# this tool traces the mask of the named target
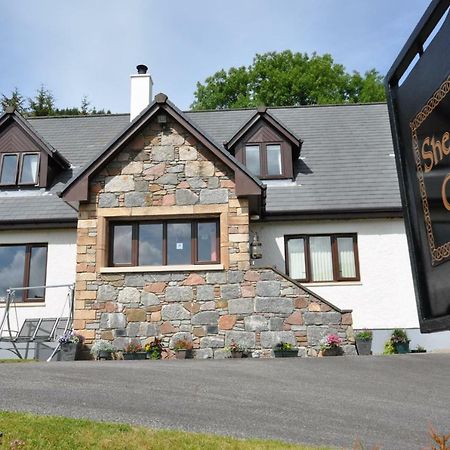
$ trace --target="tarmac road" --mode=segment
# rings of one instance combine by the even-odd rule
[[[18,364],[0,364],[0,410],[28,411],[40,414],[57,415],[136,424],[152,427],[171,428],[236,436],[268,438],[320,445],[351,447],[357,437],[368,450],[376,443],[389,450],[421,449],[430,443],[426,433],[430,422],[442,433],[450,433],[450,354],[419,354],[384,357],[353,357],[220,360],[153,361],[63,362]]]

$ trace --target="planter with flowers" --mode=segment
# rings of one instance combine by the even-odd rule
[[[343,354],[341,346],[342,340],[338,335],[334,334],[330,334],[325,337],[322,341],[320,347],[322,356],[339,356]]]
[[[147,354],[147,358],[152,360],[161,359],[162,355],[163,348],[162,344],[162,340],[158,338],[155,338],[154,341],[145,345],[145,350]]]
[[[73,361],[76,359],[77,351],[82,345],[84,341],[84,337],[81,335],[73,331],[68,331],[58,339],[60,347],[60,351],[58,356],[58,360],[63,361]]]
[[[243,347],[242,347],[233,340],[232,339],[230,343],[226,348],[226,350],[230,352],[230,357],[234,359],[237,358],[242,358],[246,355],[247,349]]]
[[[108,360],[112,359],[112,354],[116,352],[116,348],[110,341],[102,340],[98,340],[93,343],[90,351],[94,358],[98,360]]]
[[[394,329],[394,330],[391,336],[390,340],[393,345],[395,349],[395,353],[400,354],[404,354],[409,353],[409,345],[410,341],[408,338],[406,331],[402,329]]]
[[[191,359],[192,357],[192,350],[193,346],[192,342],[186,339],[181,339],[176,342],[174,346],[175,356],[176,354],[176,359]]]
[[[274,346],[273,351],[276,358],[283,357],[297,357],[298,355],[298,349],[293,346],[292,344],[284,342],[280,342]]]
[[[373,334],[371,330],[364,329],[355,334],[355,338],[356,346],[358,354],[359,355],[371,355],[372,339]]]
[[[141,344],[135,342],[131,342],[125,347],[125,351],[123,352],[123,356],[124,360],[142,360],[146,359],[147,353],[143,348]]]

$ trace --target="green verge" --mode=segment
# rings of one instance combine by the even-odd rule
[[[87,420],[35,415],[22,413],[0,412],[0,430],[2,434],[0,449],[56,449],[60,450],[89,449],[116,449],[187,450],[191,449],[212,450],[270,450],[281,449],[304,450],[319,450],[319,447],[310,447],[265,440],[241,440],[228,437],[168,430],[157,430],[123,424],[117,424],[97,422]]]

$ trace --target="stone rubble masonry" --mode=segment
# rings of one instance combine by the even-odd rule
[[[299,347],[299,355],[317,356],[321,339],[328,334],[335,333],[342,337],[344,350],[348,353],[355,353],[351,313],[339,310],[272,268],[252,268],[249,255],[249,215],[247,199],[236,197],[233,173],[205,149],[178,124],[170,123],[163,129],[157,123],[150,123],[89,181],[89,202],[80,204],[77,234],[77,267],[74,326],[85,336],[88,346],[96,339],[108,339],[120,349],[134,340],[144,344],[158,337],[162,338],[164,347],[172,349],[178,339],[192,340],[196,358],[224,358],[227,354],[226,348],[233,341],[251,351],[260,350],[263,356],[272,356],[272,346],[283,340]],[[105,218],[136,216],[142,219],[159,219],[163,207],[165,217],[184,218],[201,208],[203,218],[220,211],[221,228],[220,233],[222,270],[205,270],[200,266],[193,271],[131,272],[118,268],[112,272],[101,271],[107,260],[107,229],[100,225]]]

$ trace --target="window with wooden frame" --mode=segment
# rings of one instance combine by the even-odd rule
[[[14,186],[18,185],[23,186],[29,185],[30,186],[34,186],[38,184],[39,176],[39,165],[40,157],[39,153],[5,153],[1,155],[0,168],[0,186]]]
[[[178,220],[144,221],[129,222],[111,221],[109,228],[109,266],[118,267],[143,266],[162,266],[216,264],[220,264],[220,242],[219,219]]]
[[[356,234],[332,234],[328,235],[290,235],[284,237],[285,243],[285,250],[286,272],[291,278],[304,282],[328,282],[359,281],[360,277]]]
[[[46,285],[47,250],[47,244],[8,244],[6,245],[0,245],[0,298],[5,298],[7,294],[6,289],[11,288],[23,287],[31,289],[20,291],[16,291],[14,299],[17,302],[42,302],[45,298],[45,289],[41,287]]]
[[[287,165],[281,143],[265,143],[255,144],[246,144],[243,149],[243,159],[246,166],[253,174],[263,179],[268,179],[285,178],[289,177]]]

